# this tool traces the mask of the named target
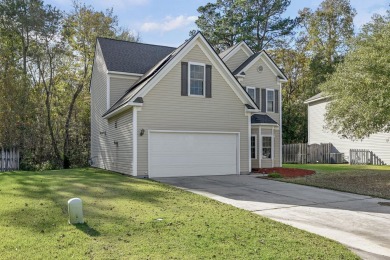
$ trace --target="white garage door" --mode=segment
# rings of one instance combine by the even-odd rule
[[[191,132],[155,132],[151,131],[149,134],[149,177],[163,177],[186,176],[219,175],[238,174],[238,141],[239,143],[238,133],[213,133]]]

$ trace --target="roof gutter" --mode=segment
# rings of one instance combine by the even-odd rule
[[[107,74],[121,75],[132,76],[140,77],[144,75],[143,74],[135,73],[120,72],[118,71],[107,71]]]
[[[143,103],[138,103],[130,101],[124,105],[108,114],[103,116],[104,119],[108,119],[118,114],[131,108],[132,107],[142,107],[143,105]]]

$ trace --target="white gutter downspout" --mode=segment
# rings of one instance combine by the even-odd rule
[[[279,82],[280,89],[279,94],[280,95],[279,100],[280,100],[279,104],[280,108],[279,107],[280,117],[279,129],[280,147],[280,151],[279,166],[282,167],[282,155],[283,157],[282,150],[283,148],[282,144],[283,140],[282,123],[282,84],[283,83]]]
[[[249,159],[249,173],[253,172],[252,171],[252,165],[251,160],[252,162],[251,153],[251,116],[253,116],[249,113],[247,114],[248,118],[248,147],[249,157],[248,155]]]
[[[137,169],[138,171],[137,164],[137,150],[138,152],[137,146],[138,142],[137,141],[138,136],[137,119],[137,113],[140,108],[138,107],[133,107],[133,131],[132,135],[133,141],[133,155],[132,174],[133,176],[137,176]]]

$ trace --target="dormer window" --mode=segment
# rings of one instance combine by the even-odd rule
[[[248,94],[252,99],[254,101],[256,101],[256,89],[253,87],[246,87],[246,90]]]
[[[194,63],[190,62],[189,65],[189,85],[188,83],[189,89],[189,95],[192,96],[204,96],[205,90],[205,64],[198,63]]]

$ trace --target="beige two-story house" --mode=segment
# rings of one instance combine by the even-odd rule
[[[254,168],[281,167],[281,86],[287,79],[265,51],[255,53],[243,42],[238,44],[218,55],[200,32],[176,48],[99,38],[97,40],[90,90],[91,94],[91,162],[92,166],[140,177],[159,177],[246,174]]]

